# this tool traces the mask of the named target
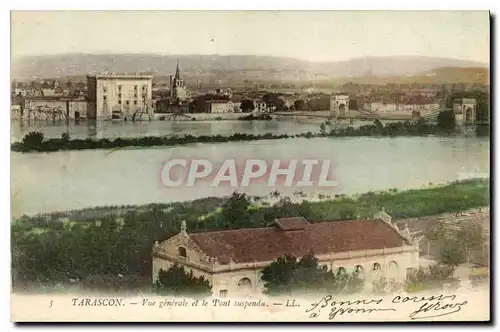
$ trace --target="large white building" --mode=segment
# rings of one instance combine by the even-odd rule
[[[88,101],[87,110],[87,119],[102,119],[123,118],[132,119],[135,113],[152,113],[152,75],[130,74],[101,74],[97,75],[87,76]]]
[[[153,248],[152,277],[154,283],[161,269],[166,270],[175,263],[182,265],[188,271],[193,271],[194,276],[204,276],[211,283],[214,296],[247,296],[262,293],[264,284],[261,279],[261,269],[284,254],[290,254],[296,257],[302,257],[312,250],[319,261],[319,265],[325,265],[329,270],[351,272],[357,270],[367,286],[382,278],[399,282],[404,281],[409,273],[418,268],[419,250],[417,242],[413,240],[407,227],[402,231],[392,223],[391,217],[383,211],[373,219],[310,223],[302,217],[277,219],[271,227],[195,233],[189,234],[184,221],[180,232],[160,243],[156,242]]]

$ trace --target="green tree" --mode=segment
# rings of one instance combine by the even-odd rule
[[[440,241],[444,239],[446,235],[446,231],[442,222],[438,222],[434,225],[433,225],[426,235],[429,240],[438,241]]]
[[[30,132],[24,136],[22,143],[25,149],[30,150],[36,150],[40,148],[44,139],[44,134],[41,132]]]
[[[304,100],[299,100],[301,99],[294,101],[294,109],[298,111],[300,110],[304,110],[306,108],[306,104]]]
[[[459,242],[461,247],[466,253],[467,260],[468,260],[471,252],[476,251],[482,249],[484,242],[484,232],[483,228],[480,224],[476,223],[466,223],[458,231],[456,236]]]
[[[248,223],[249,217],[247,210],[251,203],[251,202],[247,195],[243,193],[234,192],[222,205],[222,211],[220,215],[222,226],[227,229],[234,228],[240,228]]]
[[[69,132],[65,131],[67,132],[63,132],[61,136],[61,139],[64,141],[68,141],[70,140],[70,136]]]
[[[454,268],[450,266],[436,264],[430,266],[426,268],[421,267],[408,276],[405,282],[405,290],[409,293],[441,288],[447,283],[455,284],[459,281],[453,277]]]
[[[441,111],[438,115],[437,119],[438,121],[438,127],[446,131],[450,131],[454,130],[456,126],[455,115],[453,111],[454,110],[444,110],[446,111]]]
[[[325,134],[326,132],[326,125],[323,121],[320,125],[320,132],[321,134]]]
[[[342,220],[352,220],[357,218],[357,210],[355,206],[353,205],[347,205],[339,209],[339,215]]]
[[[204,276],[196,277],[194,276],[192,270],[187,274],[184,268],[176,263],[167,270],[160,269],[157,280],[153,286],[153,291],[160,295],[172,295],[177,296],[181,295],[202,296],[210,296],[212,293],[212,288],[208,280],[205,280]]]
[[[266,93],[262,98],[268,107],[272,107],[274,106],[276,111],[280,111],[284,110],[285,104],[284,100],[280,98],[280,96],[274,93]]]
[[[465,262],[466,260],[466,250],[459,241],[452,239],[446,239],[442,245],[439,252],[439,262],[446,266],[455,267]]]
[[[252,100],[248,99],[243,99],[241,102],[240,108],[243,113],[247,113],[252,112],[255,108],[255,106]]]
[[[361,289],[363,282],[355,273],[349,274],[343,271],[336,273],[328,270],[326,266],[319,266],[318,260],[313,253],[309,253],[299,260],[295,257],[290,255],[284,255],[263,268],[261,278],[264,282],[264,293],[273,296],[285,294],[318,292],[334,294],[343,293],[355,293]]]

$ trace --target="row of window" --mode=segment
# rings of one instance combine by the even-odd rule
[[[182,258],[187,258],[187,252],[185,248],[183,247],[179,247],[178,250],[178,256]],[[374,263],[372,267],[372,271],[378,271],[382,269],[380,264],[378,263]],[[362,273],[364,269],[361,265],[356,265],[354,269],[356,273]],[[338,273],[346,273],[346,269],[343,267],[339,267],[337,270]],[[397,268],[398,267],[396,262],[392,261],[391,260],[390,264],[390,268]]]
[[[148,96],[147,95],[146,93],[143,93],[142,96],[144,99]],[[118,93],[118,98],[120,99],[122,98],[122,94],[120,93]],[[136,98],[138,98],[138,94],[136,93],[134,93],[134,98],[138,99]]]
[[[148,90],[148,86],[147,85],[143,85],[141,89],[142,89],[143,92],[146,92]],[[119,85],[118,88],[118,92],[121,93],[122,89],[122,85]],[[103,87],[103,93],[106,94],[107,92],[107,87]],[[138,87],[137,85],[136,85],[134,85],[134,91],[136,91],[137,93]]]
[[[146,99],[147,95],[148,94],[143,93],[145,94],[142,94],[143,99]],[[120,93],[118,93],[118,98],[120,99],[122,98],[122,94]],[[136,99],[138,98],[138,94],[136,92],[134,95],[135,100]],[[103,99],[106,100],[107,98],[107,96],[105,95],[103,95]]]
[[[252,284],[249,278],[242,278],[238,283],[238,287],[251,288]],[[228,293],[228,289],[223,289],[219,291],[219,297],[223,298],[227,297]],[[379,263],[374,263],[373,267],[373,271],[377,271],[382,269]],[[363,270],[362,266],[358,265],[354,268],[357,273],[361,273],[364,271]],[[411,268],[407,268],[407,276],[408,276],[412,275],[415,271]],[[341,267],[337,270],[340,272],[345,272],[345,267]],[[397,264],[396,262],[392,262],[395,268],[396,267],[397,269]]]
[[[130,100],[126,100],[125,103],[126,105],[130,105]],[[103,101],[106,102],[107,102],[107,100],[106,96],[103,96]],[[135,99],[133,102],[134,105],[137,105],[138,103],[137,99],[136,101]],[[118,104],[120,105],[122,104],[122,100],[118,100]]]

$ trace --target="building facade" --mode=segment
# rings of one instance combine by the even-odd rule
[[[213,113],[217,114],[230,113],[234,113],[235,111],[235,105],[230,101],[210,101],[210,112]]]
[[[84,99],[70,97],[48,96],[28,96],[26,97],[22,97],[20,106],[21,116],[24,119],[33,119],[41,120],[48,119],[65,120],[67,119],[72,120],[85,119],[87,116],[87,101]]]
[[[381,212],[375,219],[311,223],[301,217],[276,219],[271,227],[220,231],[188,234],[185,222],[183,222],[179,233],[160,243],[155,242],[153,249],[152,276],[154,283],[161,269],[166,270],[174,264],[179,264],[196,276],[203,276],[211,283],[214,296],[249,296],[261,294],[264,289],[264,285],[261,279],[261,269],[281,256],[287,254],[300,258],[312,251],[319,260],[319,264],[325,266],[330,270],[350,273],[357,271],[367,287],[381,278],[401,282],[418,267],[419,255],[419,245],[411,236],[407,226],[402,232],[391,220],[388,214]]]
[[[90,119],[110,119],[117,118],[132,119],[137,113],[153,113],[152,96],[152,75],[130,74],[100,74],[87,77],[88,100],[87,107],[87,117]]]
[[[368,111],[379,114],[404,113],[411,113],[418,110],[421,114],[430,113],[434,112],[439,110],[441,106],[439,101],[421,101],[392,102],[374,101],[369,102],[365,102],[362,107],[363,110]]]

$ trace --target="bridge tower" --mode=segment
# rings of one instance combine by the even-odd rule
[[[475,98],[460,98],[462,99],[457,99],[453,101],[453,111],[454,111],[457,124],[462,125],[471,125],[475,124],[476,120],[476,112],[477,102]]]
[[[335,119],[340,118],[346,118],[347,116],[347,112],[349,109],[349,96],[347,95],[332,95],[330,98],[330,117]]]

